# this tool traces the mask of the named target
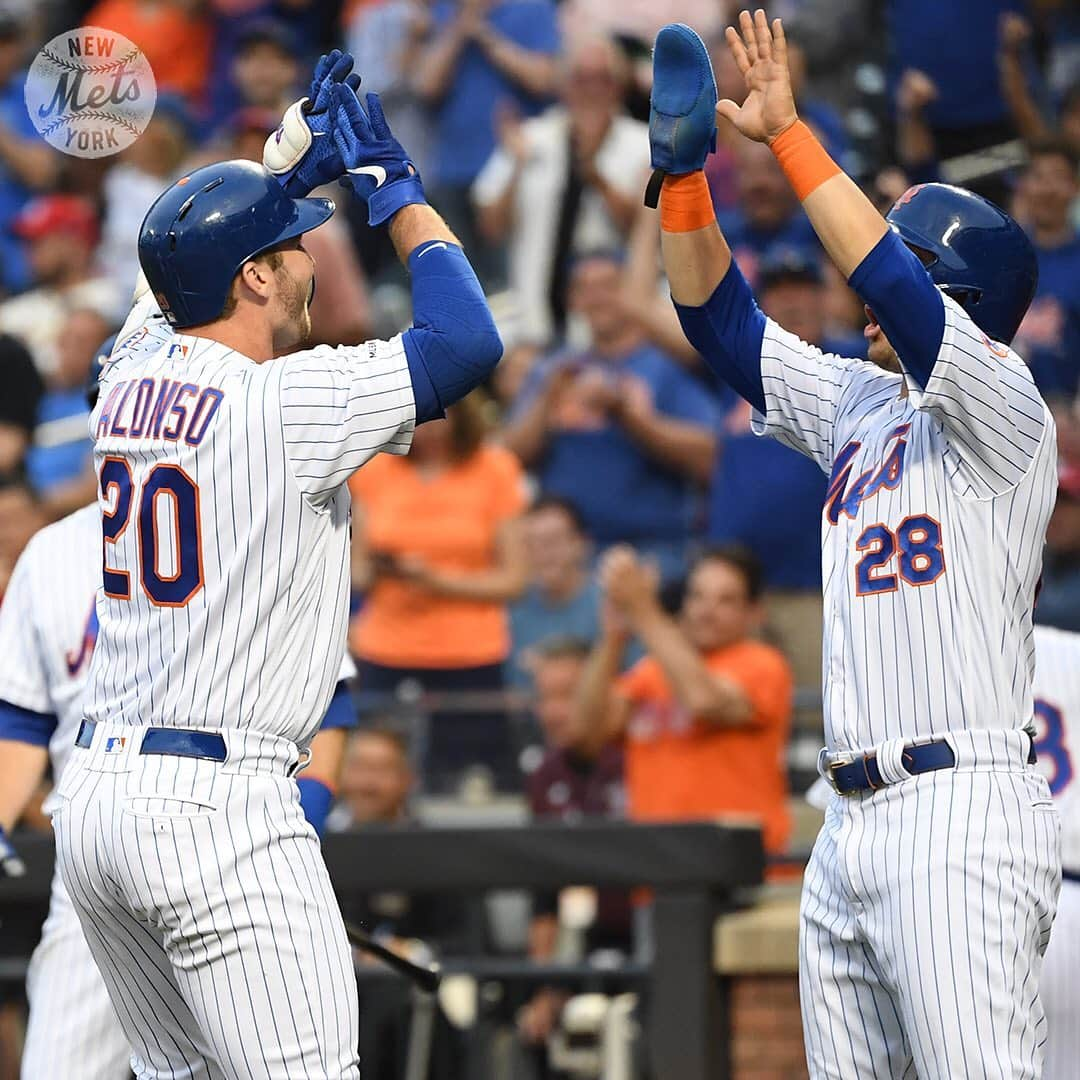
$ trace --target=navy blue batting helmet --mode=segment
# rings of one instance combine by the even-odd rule
[[[975,323],[992,339],[1006,343],[1011,342],[1033,298],[1038,281],[1038,267],[1035,249],[1019,225],[995,204],[965,189],[938,183],[913,186],[896,202],[886,219],[904,242],[929,254],[927,269],[933,281],[964,308]]]
[[[103,341],[96,351],[94,358],[91,363],[87,378],[85,389],[86,400],[91,410],[95,407],[98,396],[100,378],[104,367],[108,361],[115,346],[117,335],[113,334]]]
[[[233,278],[246,261],[282,242],[292,239],[324,223],[334,211],[333,201],[323,198],[290,198],[274,176],[260,164],[244,160],[231,160],[202,167],[179,180],[154,201],[142,224],[138,246],[140,264],[167,321],[178,329],[212,321],[220,315],[231,290]]]

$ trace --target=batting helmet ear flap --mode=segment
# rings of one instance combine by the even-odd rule
[[[277,244],[296,237],[323,224],[335,210],[333,201],[323,198],[290,198],[270,171],[258,163],[236,160],[205,166],[180,179],[154,202],[143,221],[138,244],[140,265],[168,323],[179,329],[212,321],[220,315],[229,295],[235,275],[246,261]]]

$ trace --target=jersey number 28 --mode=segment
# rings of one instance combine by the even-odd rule
[[[137,504],[138,557],[139,577],[143,591],[154,605],[176,607],[185,606],[203,585],[198,485],[178,465],[160,464],[151,469],[140,491],[136,492],[127,460],[117,457],[105,457],[100,472],[100,491],[107,508],[103,514],[103,583],[106,596],[126,600],[131,598],[130,572],[109,567],[109,546],[115,544],[128,527],[131,515]],[[165,515],[170,522],[172,536],[170,573],[162,572],[162,547],[159,526],[162,515],[162,499],[169,503]]]
[[[861,597],[897,590],[901,578],[908,585],[921,586],[933,583],[946,570],[940,524],[926,514],[908,516],[894,531],[881,523],[868,526],[856,540],[856,549],[864,554],[855,566],[856,594]],[[895,567],[900,573],[891,572],[893,556],[898,556]]]

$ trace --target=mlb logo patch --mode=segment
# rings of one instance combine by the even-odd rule
[[[115,753],[123,750],[126,745],[126,737],[119,736],[117,737],[109,737],[106,741],[104,749],[104,753]]]

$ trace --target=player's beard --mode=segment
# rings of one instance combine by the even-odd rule
[[[311,333],[311,323],[309,303],[314,291],[313,287],[314,279],[304,285],[282,267],[277,272],[280,297],[285,317],[286,330],[289,340],[283,343],[284,347],[291,348],[308,343]]]

